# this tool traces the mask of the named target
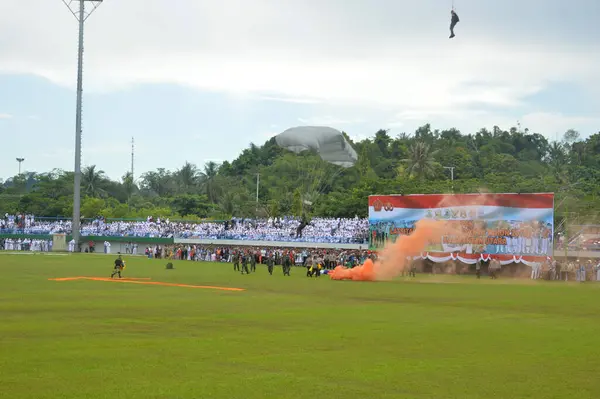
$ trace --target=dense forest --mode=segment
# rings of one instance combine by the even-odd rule
[[[251,144],[233,161],[220,164],[209,162],[200,167],[187,162],[175,171],[160,169],[146,172],[134,181],[131,174],[125,174],[120,181],[109,180],[98,165],[86,166],[82,172],[82,217],[93,217],[100,215],[110,218],[141,218],[150,215],[189,220],[265,216],[299,215],[341,217],[367,216],[367,195],[376,194],[503,192],[555,192],[557,218],[568,217],[588,222],[596,221],[600,207],[600,132],[583,140],[576,131],[568,130],[560,141],[550,142],[541,134],[513,128],[506,131],[496,127],[491,131],[483,129],[475,134],[462,134],[457,130],[433,130],[430,125],[424,125],[411,134],[404,133],[392,138],[387,130],[379,130],[371,138],[355,142],[346,136],[358,154],[358,162],[352,167],[343,169],[324,162],[315,154],[294,154],[279,147],[273,138],[261,146]],[[0,214],[21,212],[40,216],[68,216],[72,214],[73,172],[53,170],[45,173],[27,172],[0,183]]]

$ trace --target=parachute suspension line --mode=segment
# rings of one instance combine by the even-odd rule
[[[300,191],[303,212],[304,210],[304,202],[310,194],[313,188],[315,176],[315,172],[318,167],[318,159],[314,159],[310,154],[305,154],[305,156],[299,156],[298,158],[299,162],[304,166],[299,169],[302,171],[302,175],[301,179],[298,183]]]
[[[305,174],[304,173],[303,179],[301,183],[303,188],[302,195],[304,197],[308,193],[309,193],[312,188],[312,180],[315,172],[317,168],[318,161],[309,155],[304,159],[304,163],[307,164],[304,170]],[[305,197],[301,200],[304,201]],[[312,166],[311,164],[312,161]]]
[[[302,157],[298,155],[296,155],[296,165],[298,176],[298,182],[297,182],[299,186],[304,186],[305,182],[305,174],[306,176],[305,170],[303,167]]]
[[[321,163],[318,158],[314,158],[314,161],[313,166],[307,178],[306,190],[305,193],[310,193],[314,191],[315,189],[315,178],[316,174],[319,169]],[[310,180],[308,179],[311,178]]]
[[[454,11],[455,10],[454,1],[455,0],[452,0],[452,10]]]
[[[296,155],[296,170],[295,177],[297,178],[296,185],[297,183],[296,189],[298,189],[303,190],[305,185],[306,177],[306,171],[304,166],[303,157],[300,155]],[[293,195],[295,190],[292,190]]]
[[[303,197],[308,187],[309,181],[308,167],[306,164],[306,159],[301,156],[297,157],[299,164],[298,168],[301,173],[300,178],[298,182],[298,188],[297,188],[300,192],[301,199],[302,205],[302,210],[304,207],[303,201],[304,199]]]
[[[340,167],[331,177],[331,181],[330,183],[332,187],[334,183],[337,178],[344,173],[345,170],[344,169]]]
[[[341,175],[345,170],[341,167],[334,167],[336,171],[332,171],[331,174],[326,170],[324,174],[322,174],[319,180],[315,190],[319,195],[323,194],[327,186],[332,186],[337,177]],[[327,164],[326,169],[328,165],[331,170],[332,167]]]
[[[312,188],[311,191],[316,193],[320,195],[322,190],[321,188],[323,180],[324,180],[325,174],[323,170],[320,170],[320,172],[318,176],[318,180],[314,183]]]
[[[316,190],[315,191],[320,195],[324,192],[326,187],[331,184],[333,183],[333,181],[338,173],[338,172],[332,174],[330,178],[327,177],[327,175],[321,175],[321,177],[318,182],[316,186]]]
[[[334,177],[332,173],[330,177],[330,174],[329,169],[332,169],[332,165],[328,164],[324,162],[323,164],[323,168],[321,169],[321,173],[319,177],[315,191],[320,195],[322,194],[327,186],[327,185],[331,184],[330,179],[331,181]]]

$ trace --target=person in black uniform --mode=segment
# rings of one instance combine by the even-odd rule
[[[111,273],[111,278],[114,278],[115,275],[118,275],[119,278],[122,278],[121,271],[122,271],[124,267],[124,263],[120,254],[117,259],[114,262],[114,270],[112,274]]]
[[[267,259],[267,263],[268,269],[269,274],[271,275],[273,274],[274,264],[274,259],[272,255],[269,255]]]
[[[460,21],[458,16],[454,10],[451,10],[451,18],[450,31],[451,33],[450,38],[454,38],[455,36],[454,32],[454,28],[459,21]]]

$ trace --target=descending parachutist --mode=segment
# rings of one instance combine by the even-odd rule
[[[304,205],[311,207],[316,198],[336,183],[336,177],[343,173],[343,170],[350,168],[355,165],[358,159],[358,155],[342,132],[331,127],[315,126],[301,126],[288,129],[274,137],[278,146],[299,155],[303,153],[312,153],[318,155],[322,162],[310,162],[309,158],[302,156],[296,157],[298,165],[297,186],[300,191],[302,208],[304,212]]]
[[[453,8],[451,11],[451,19],[450,30],[451,34],[449,38],[451,38],[455,37],[454,30],[454,28],[459,21],[460,21],[458,16],[454,10]]]

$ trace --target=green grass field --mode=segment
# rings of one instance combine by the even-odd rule
[[[471,277],[421,276],[415,281],[402,280],[391,283],[332,282],[327,278],[307,279],[303,268],[293,268],[291,277],[283,277],[280,268],[270,277],[263,265],[250,276],[234,273],[230,264],[174,262],[176,270],[165,270],[165,261],[126,257],[125,277],[150,277],[152,281],[245,288],[242,292],[96,281],[48,281],[56,277],[90,276],[109,277],[113,258],[100,255],[4,255],[0,255],[0,398],[143,398],[362,398],[483,398],[600,398],[600,283],[564,283],[475,280]]]

